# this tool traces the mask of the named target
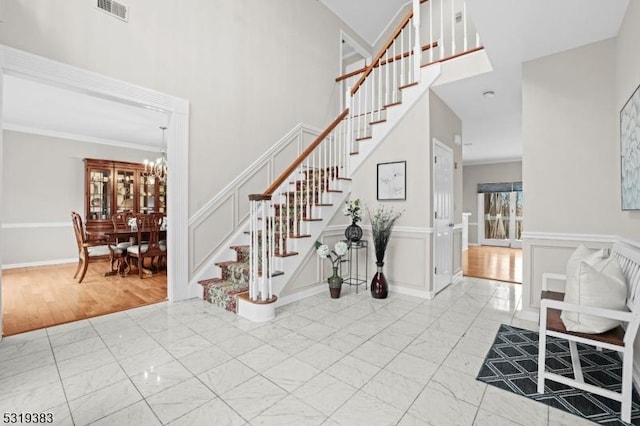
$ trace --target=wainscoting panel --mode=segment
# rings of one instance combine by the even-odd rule
[[[543,273],[557,273],[564,274],[567,260],[578,245],[583,244],[590,248],[603,248],[610,247],[616,239],[616,236],[605,235],[544,233],[523,233],[523,309],[538,312]]]
[[[319,134],[319,130],[305,124],[298,124],[251,165],[193,215],[189,220],[189,237],[190,245],[189,250],[190,266],[189,277],[191,281],[203,278],[208,278],[217,271],[216,262],[229,259],[215,258],[220,253],[226,254],[223,249],[228,243],[227,238],[240,234],[248,218],[249,208],[248,194],[262,192],[273,179],[292,162],[303,149],[305,145],[314,139]]]
[[[217,205],[215,209],[210,214],[197,224],[191,227],[191,233],[192,251],[190,255],[191,263],[191,270],[196,271],[205,263],[209,256],[216,252],[225,241],[234,231],[235,226],[233,213],[235,201],[235,194],[231,193],[227,198]]]

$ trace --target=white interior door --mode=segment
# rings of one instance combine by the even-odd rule
[[[440,291],[452,282],[453,276],[453,242],[452,238],[453,224],[453,151],[442,143],[434,139],[433,144],[433,204],[434,218],[433,261],[434,269],[433,278],[434,286],[433,290],[434,294]]]

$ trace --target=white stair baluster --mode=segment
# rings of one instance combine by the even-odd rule
[[[413,0],[413,7],[414,13],[413,17],[412,22],[414,29],[413,33],[414,41],[413,56],[412,60],[413,68],[413,82],[419,82],[420,78],[420,68],[422,60],[421,33],[421,21],[420,0]]]
[[[444,40],[444,4],[442,0],[440,0],[440,37],[439,41],[440,45],[440,55],[439,59],[443,59],[445,55]]]
[[[405,82],[405,68],[404,51],[405,53],[404,47],[405,29],[403,28],[400,32],[399,39],[400,37],[400,59],[399,57],[400,65],[400,82],[399,86],[401,87],[404,86]]]
[[[433,45],[434,41],[433,36],[433,0],[429,2],[429,42],[430,46],[429,53],[429,63],[433,62],[434,58],[433,57],[433,53],[435,48]]]
[[[464,37],[463,44],[463,48],[465,52],[466,52],[468,48],[467,31],[467,24],[468,26],[467,17],[466,6],[466,2],[463,2],[463,39]]]

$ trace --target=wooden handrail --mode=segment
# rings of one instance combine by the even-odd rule
[[[395,61],[400,60],[414,54],[413,50],[407,52],[405,52],[389,59],[380,61],[379,65],[378,66],[386,65],[387,64]],[[434,48],[438,46],[438,41],[434,41],[433,43],[422,46],[421,50],[426,51],[432,48]]]
[[[340,82],[340,81],[344,80],[361,73],[365,71],[366,71],[367,67],[366,66],[364,67],[359,69],[340,76],[335,79],[336,82]]]
[[[269,199],[267,198],[259,198],[260,195],[263,197],[269,196],[270,197],[277,189],[303,162],[338,125],[347,115],[349,111],[348,107],[302,152],[262,194],[256,194],[249,195],[249,200]]]
[[[413,16],[413,10],[411,10],[398,26],[387,41],[376,55],[374,59],[360,78],[351,91],[351,95],[354,95],[366,79],[376,65],[404,28],[409,22]]]
[[[373,69],[377,66],[379,61],[401,32],[404,28],[409,22],[413,16],[414,12],[412,8],[407,15],[401,22],[377,54],[372,62],[358,81],[351,91],[351,95],[355,94],[360,86],[361,86]],[[421,4],[429,0],[420,0]]]
[[[415,54],[412,50],[398,55],[385,61],[382,61],[375,67],[385,65],[394,61],[399,60],[406,57]],[[338,77],[334,80],[337,82],[347,79],[353,76],[361,73],[367,70],[367,66]],[[438,46],[438,41],[434,41],[433,43],[422,46],[422,52]]]

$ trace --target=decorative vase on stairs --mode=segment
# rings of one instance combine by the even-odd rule
[[[339,298],[341,293],[341,288],[343,283],[343,279],[338,273],[338,266],[333,266],[333,275],[328,278],[328,282],[330,291],[331,298]]]
[[[388,286],[387,281],[382,271],[385,262],[376,262],[377,267],[377,271],[373,278],[370,286],[371,292],[373,298],[382,299],[386,298],[388,294]]]

